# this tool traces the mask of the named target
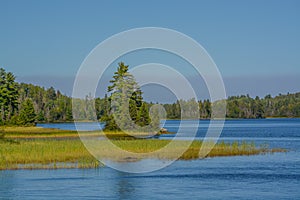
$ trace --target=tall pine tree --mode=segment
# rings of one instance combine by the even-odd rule
[[[7,123],[16,113],[18,109],[18,99],[19,95],[18,90],[18,85],[15,81],[15,76],[10,72],[7,73],[3,68],[0,68],[0,124]]]
[[[31,126],[35,125],[36,116],[33,104],[31,99],[27,99],[22,103],[20,113],[18,119],[18,125],[27,126]]]
[[[106,123],[105,129],[112,130],[133,130],[137,126],[145,126],[150,124],[149,112],[147,106],[143,103],[142,92],[139,86],[135,80],[132,74],[127,71],[129,66],[121,62],[119,65],[117,70],[114,74],[113,79],[109,82],[113,84],[109,86],[107,91],[111,93],[111,95],[109,98],[110,110],[109,108],[108,115],[104,119]]]

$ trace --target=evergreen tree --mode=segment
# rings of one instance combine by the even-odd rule
[[[150,118],[148,108],[146,103],[142,103],[142,105],[138,113],[137,120],[137,124],[141,126],[141,127],[149,125],[151,121]]]
[[[29,126],[35,125],[35,122],[36,116],[33,104],[31,100],[32,99],[27,99],[22,103],[20,112],[18,120],[18,124],[20,125]]]
[[[18,109],[18,99],[19,95],[18,90],[18,85],[15,81],[15,76],[10,72],[6,73],[6,71],[2,68],[0,68],[0,118],[2,123],[7,123],[11,118],[11,117],[15,115]]]
[[[43,111],[40,111],[36,117],[36,120],[39,122],[44,122],[45,120],[44,114]]]
[[[118,67],[116,72],[114,74],[113,79],[109,82],[113,84],[108,87],[108,92],[112,93],[109,99],[110,103],[110,108],[108,112],[108,116],[104,118],[106,124],[105,129],[114,130],[112,129],[133,130],[137,125],[141,126],[145,126],[150,124],[149,112],[146,104],[143,103],[142,92],[139,86],[132,75],[128,71],[129,66],[121,62]]]
[[[117,130],[119,129],[113,116],[113,114],[117,116],[122,127],[126,129],[131,129],[135,126],[133,124],[145,127],[148,125],[158,124],[155,118],[155,114],[152,115],[150,120],[148,108],[154,105],[143,102],[142,93],[134,78],[128,71],[128,67],[123,63],[119,63],[118,69],[115,73],[108,89],[111,97],[106,96],[103,98],[93,98],[89,96],[85,99],[73,99],[56,90],[52,87],[48,89],[30,84],[20,83],[15,83],[15,77],[11,72],[7,72],[1,68],[0,71],[0,125],[11,125],[18,124],[20,120],[26,118],[23,110],[24,105],[19,102],[26,102],[29,98],[37,115],[36,122],[56,122],[70,121],[74,119],[79,120],[95,120],[93,105],[95,103],[95,110],[97,115],[97,119],[106,122],[106,128],[112,130]],[[227,112],[226,117],[231,118],[253,118],[276,117],[300,117],[300,93],[291,94],[289,93],[285,95],[283,94],[273,97],[269,94],[263,98],[252,98],[248,95],[232,96],[225,100],[227,105]],[[198,110],[195,100],[178,100],[171,104],[164,104],[163,106],[169,119],[179,119],[194,116],[194,111]],[[198,101],[200,118],[211,118],[211,105],[217,106],[217,102],[211,102],[208,100]],[[28,122],[20,122],[23,124]],[[147,129],[140,129],[143,131]]]
[[[137,104],[133,99],[130,99],[129,102],[129,113],[132,120],[136,122],[137,120],[138,115]]]

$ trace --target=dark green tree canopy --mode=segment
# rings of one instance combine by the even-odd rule
[[[20,113],[18,119],[18,123],[19,125],[30,126],[35,125],[36,116],[33,103],[31,99],[27,99],[22,103]]]
[[[142,96],[142,91],[132,75],[128,72],[128,66],[120,62],[117,71],[115,72],[108,90],[109,94],[102,98],[93,98],[90,96],[84,99],[73,99],[77,102],[76,107],[72,109],[72,98],[63,94],[52,87],[48,89],[30,84],[16,82],[13,73],[7,72],[2,68],[0,68],[0,125],[21,125],[28,122],[24,118],[30,118],[32,123],[33,115],[25,116],[24,107],[32,107],[30,104],[32,103],[36,115],[35,122],[62,122],[76,120],[100,120],[106,122],[106,128],[110,130],[119,130],[112,114],[114,111],[116,115],[128,112],[129,114],[119,117],[125,122],[130,120],[141,127],[145,127],[150,124],[157,127],[160,121],[154,122],[159,114],[153,114],[154,118],[148,115],[148,109],[152,110],[153,104],[144,102]],[[291,94],[289,93],[285,95],[283,94],[273,97],[269,94],[263,98],[256,97],[252,99],[249,95],[233,96],[225,100],[227,104],[227,118],[254,118],[277,117],[300,117],[300,93]],[[163,105],[168,119],[179,119],[188,116],[192,116],[198,104],[199,115],[194,117],[207,118],[211,118],[211,106],[219,103],[206,100],[199,101],[193,100],[179,100],[173,103]],[[31,103],[27,102],[27,106],[22,104],[30,98]],[[132,128],[131,124],[123,124],[128,128]],[[74,117],[73,114],[74,109],[78,111]],[[28,109],[29,113],[33,113],[33,109]],[[158,113],[154,109],[152,113]],[[95,109],[92,108],[95,104]],[[182,111],[188,111],[188,113]]]
[[[0,68],[0,122],[4,123],[5,121],[9,121],[17,111],[18,107],[18,96],[19,98],[18,86],[16,82],[15,81],[15,76],[10,72],[7,73],[3,68]]]
[[[105,120],[106,124],[105,129],[112,130],[136,130],[137,126],[143,127],[149,125],[151,121],[149,115],[149,111],[145,103],[143,103],[142,92],[138,84],[132,74],[128,73],[129,67],[122,62],[118,66],[117,70],[114,74],[113,78],[110,82],[112,85],[109,86],[107,91],[111,94],[109,98],[110,106],[108,113],[108,115]]]

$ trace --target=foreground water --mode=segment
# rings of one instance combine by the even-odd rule
[[[233,140],[244,141],[253,141],[257,143],[267,144],[273,147],[281,147],[290,149],[289,153],[278,153],[270,155],[227,157],[211,158],[202,160],[186,161],[177,161],[170,166],[162,170],[145,174],[132,174],[122,173],[106,167],[97,169],[22,170],[14,171],[0,171],[0,199],[181,199],[185,198],[206,199],[300,199],[300,119],[269,119],[265,120],[235,120],[227,121],[221,136],[221,140],[229,141]],[[199,138],[203,137],[209,121],[201,121],[197,134]],[[172,131],[176,131],[179,121],[171,120],[166,122],[165,127]],[[195,126],[199,122],[191,121],[189,126]],[[62,124],[63,129],[73,124]],[[165,135],[161,138],[173,137]]]

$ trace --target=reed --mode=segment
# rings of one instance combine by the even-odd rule
[[[54,169],[59,168],[92,168],[102,166],[102,164],[89,153],[83,144],[80,139],[19,139],[15,142],[11,143],[1,139],[0,142],[0,169],[25,169],[48,168]],[[136,157],[135,160],[146,158],[163,159],[173,159],[178,157],[177,152],[181,150],[187,141],[176,141],[172,146],[171,150],[156,152],[158,150],[169,144],[170,140],[144,139],[126,140],[116,139],[110,141],[120,148],[133,153],[146,153],[153,152],[149,157],[146,155]],[[256,147],[254,143],[238,142],[229,143],[221,142],[215,146],[206,157],[226,156],[249,155],[253,155],[278,152],[286,152],[286,149],[270,149],[264,146],[262,147]],[[123,161],[123,156],[111,151],[106,144],[108,144],[106,140],[101,140],[89,139],[102,149],[101,154],[102,158],[113,159],[119,161]],[[179,159],[186,160],[197,159],[201,158],[199,155],[199,151],[203,143],[200,141],[194,141],[186,152],[180,156]]]
[[[37,127],[0,127],[1,128],[0,133],[0,137],[2,132],[4,134],[6,138],[17,139],[30,139],[63,138],[67,139],[68,138],[79,138],[79,135],[77,131],[72,131],[56,129]],[[152,135],[147,133],[143,133],[137,132],[127,133],[120,131],[80,131],[80,136],[83,137],[102,137],[106,136],[108,138],[113,139],[117,138],[128,139],[132,138],[135,136],[144,138],[150,136],[154,136]]]

